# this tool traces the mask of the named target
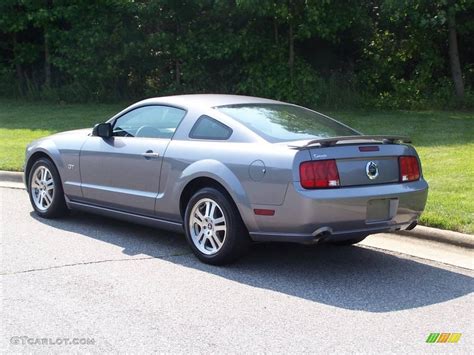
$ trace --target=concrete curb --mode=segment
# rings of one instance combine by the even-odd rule
[[[453,245],[470,249],[474,249],[474,236],[467,234],[423,226],[418,226],[410,231],[399,231],[397,234],[409,237],[434,241],[436,242]],[[16,188],[24,188],[23,181],[23,172],[0,171],[0,182],[6,182],[6,184],[0,184],[2,186]],[[22,186],[18,185],[20,182]]]
[[[397,234],[413,238],[429,240],[441,243],[448,244],[456,246],[470,249],[474,249],[474,236],[472,235],[462,233],[434,228],[423,226],[416,226],[413,230],[409,231],[400,231],[396,232]]]
[[[0,181],[23,183],[23,172],[3,171],[0,170]]]

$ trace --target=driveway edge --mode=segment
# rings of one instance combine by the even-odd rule
[[[410,231],[398,231],[396,234],[414,238],[422,239],[453,245],[470,249],[474,249],[474,236],[467,234],[423,226],[418,226]],[[24,188],[23,181],[23,172],[0,171],[0,187],[20,188]]]
[[[0,182],[14,182],[23,183],[23,172],[4,171],[0,170]]]
[[[423,239],[456,246],[470,249],[474,249],[474,237],[473,235],[456,232],[423,226],[419,225],[410,231],[400,231],[396,232],[396,234],[419,239]]]

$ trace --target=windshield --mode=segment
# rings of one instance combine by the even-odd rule
[[[216,109],[243,124],[266,140],[273,143],[289,141],[303,140],[319,138],[329,138],[337,136],[343,136],[358,135],[359,133],[331,119],[310,110],[300,107],[282,104],[240,104],[216,107]]]

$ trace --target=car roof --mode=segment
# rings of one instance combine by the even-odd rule
[[[189,94],[187,95],[180,95],[150,98],[139,102],[140,105],[147,104],[166,104],[175,105],[183,107],[194,107],[209,108],[219,106],[241,104],[270,103],[276,103],[281,104],[283,103],[275,100],[248,96],[238,95],[214,94]]]

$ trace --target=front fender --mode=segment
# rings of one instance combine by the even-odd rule
[[[55,164],[62,182],[64,193],[69,197],[82,197],[79,161],[80,148],[87,137],[86,135],[77,134],[77,131],[73,131],[54,135],[34,141],[27,147],[25,164],[25,181],[27,181],[27,176],[37,154],[46,155]]]
[[[57,168],[62,181],[63,181],[63,173],[65,165],[58,148],[52,139],[44,138],[33,142],[28,145],[26,149],[24,169],[24,180],[27,187],[28,187],[28,179],[30,170],[36,159],[37,155],[47,156],[54,163]]]

